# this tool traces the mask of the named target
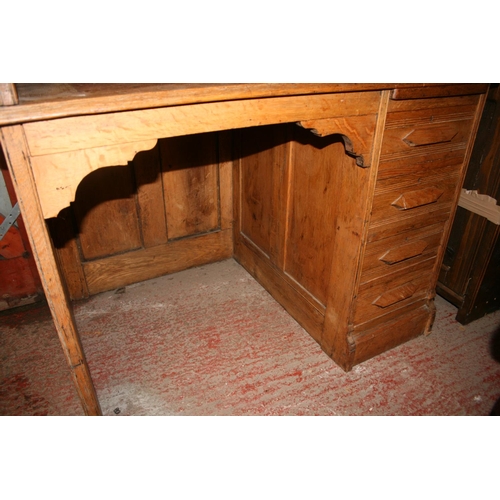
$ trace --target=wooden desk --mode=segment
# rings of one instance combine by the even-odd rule
[[[423,333],[429,333],[434,316],[433,298],[444,246],[489,85],[393,85],[278,84],[236,85],[81,85],[0,85],[0,137],[54,322],[85,412],[97,416],[101,411],[45,222],[70,204],[83,177],[101,167],[127,164],[137,152],[154,148],[157,139],[216,131],[242,129],[235,137],[233,167],[234,220],[231,245],[236,259],[294,316],[340,366],[348,371],[354,365]]]

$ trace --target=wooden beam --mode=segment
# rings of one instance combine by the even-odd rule
[[[41,209],[29,159],[29,154],[23,131],[22,126],[0,128],[0,138],[4,147],[8,166],[17,195],[23,218],[26,226],[42,283],[55,325],[73,380],[84,410],[87,415],[101,415],[100,407],[80,340],[66,290],[60,275],[54,255],[52,245]]]

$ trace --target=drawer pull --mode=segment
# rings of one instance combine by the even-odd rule
[[[458,132],[455,124],[445,124],[443,125],[416,129],[412,131],[401,140],[410,147],[417,147],[451,142],[457,134]]]
[[[432,203],[434,203],[443,195],[444,191],[436,188],[428,188],[404,193],[397,198],[391,205],[400,210],[406,210],[418,207]]]
[[[421,255],[428,245],[426,241],[422,240],[403,245],[399,247],[390,249],[378,259],[386,264],[390,265]]]
[[[408,298],[412,297],[416,290],[417,290],[417,286],[410,282],[400,286],[381,295],[371,303],[376,306],[381,308],[385,308],[397,303]]]

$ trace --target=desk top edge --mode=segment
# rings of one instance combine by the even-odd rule
[[[0,106],[0,126],[67,117],[181,105],[232,100],[328,93],[353,92],[402,89],[414,89],[420,91],[438,87],[463,87],[467,93],[481,93],[486,91],[488,84],[385,84],[292,83],[224,84],[97,84],[88,83],[54,84],[46,83],[38,84],[16,84],[19,104]]]

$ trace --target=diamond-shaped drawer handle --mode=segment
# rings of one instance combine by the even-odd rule
[[[424,128],[419,128],[412,131],[402,139],[408,146],[413,147],[425,146],[435,144],[447,143],[452,141],[458,132],[455,124],[441,124],[438,126],[431,126]]]
[[[414,257],[421,255],[428,245],[426,241],[421,240],[409,243],[389,250],[378,259],[386,264],[391,265],[395,264]]]
[[[407,210],[436,202],[439,198],[443,195],[444,191],[437,188],[426,188],[419,190],[411,191],[401,194],[396,200],[391,203],[391,205],[400,210]]]
[[[413,296],[417,289],[416,285],[410,282],[400,286],[392,290],[388,291],[384,293],[374,300],[372,304],[376,306],[381,308],[385,308],[404,300]]]

